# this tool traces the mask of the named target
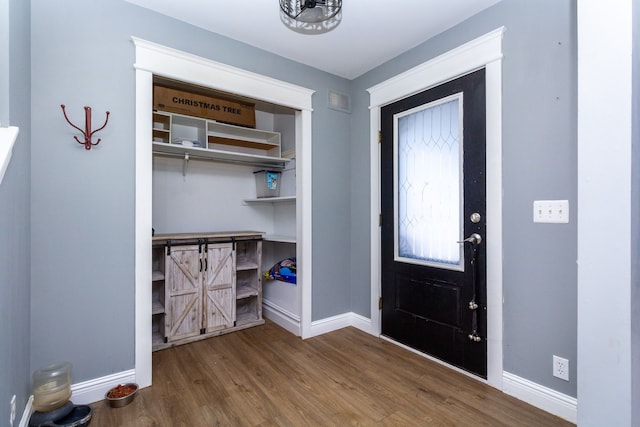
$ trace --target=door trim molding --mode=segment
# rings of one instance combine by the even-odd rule
[[[152,87],[154,74],[261,100],[295,109],[297,166],[301,172],[296,176],[296,220],[298,271],[298,283],[304,283],[300,291],[301,317],[301,333],[303,338],[309,337],[311,332],[312,280],[312,208],[311,204],[312,174],[311,168],[312,110],[312,100],[313,90],[231,66],[141,39],[132,37],[135,48],[136,102],[135,195],[135,364],[136,381],[141,388],[151,385],[152,377],[151,295],[152,197]]]
[[[450,51],[367,89],[370,94],[370,150],[371,214],[370,218],[371,266],[371,328],[374,334],[381,335],[381,318],[377,300],[381,294],[381,264],[379,215],[381,211],[380,200],[380,150],[378,139],[380,128],[380,110],[383,106],[484,67],[486,71],[486,135],[487,237],[487,384],[502,390],[503,374],[502,283],[502,41],[505,28],[501,27]]]

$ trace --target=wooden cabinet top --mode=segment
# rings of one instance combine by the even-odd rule
[[[238,240],[245,239],[258,238],[262,239],[264,237],[265,233],[258,231],[222,231],[218,232],[201,232],[179,233],[155,234],[152,238],[153,243],[160,244],[169,240],[174,241],[188,240],[207,239],[214,240],[218,239],[220,240],[233,238]]]

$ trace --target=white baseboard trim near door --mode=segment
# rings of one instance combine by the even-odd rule
[[[351,326],[361,330],[369,334],[378,336],[372,331],[371,324],[371,319],[352,312],[348,314],[350,314],[351,320]]]
[[[74,404],[88,404],[103,400],[106,392],[111,388],[120,384],[136,382],[135,368],[131,370],[125,371],[94,379],[79,383],[72,384],[71,389],[72,393],[71,400]]]
[[[301,322],[300,317],[277,305],[270,301],[263,298],[263,315],[267,318],[286,330],[297,336],[301,336]]]
[[[30,418],[33,412],[34,412],[33,407],[34,396],[32,395],[31,395],[28,400],[25,406],[22,416],[18,425],[18,427],[27,427],[29,426]]]
[[[517,398],[543,410],[573,423],[577,423],[577,399],[536,383],[507,372],[503,372],[503,392]]]
[[[371,320],[367,318],[352,312],[350,312],[311,322],[311,337],[341,329],[345,327],[352,326],[365,332],[373,335],[371,328]]]

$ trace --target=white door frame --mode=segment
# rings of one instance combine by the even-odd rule
[[[132,37],[135,47],[136,91],[135,206],[135,371],[136,381],[141,388],[152,384],[152,315],[151,310],[152,232],[152,108],[153,76],[157,75],[248,97],[295,109],[296,141],[296,164],[300,173],[296,174],[296,221],[298,272],[298,282],[300,287],[301,325],[301,337],[306,338],[311,335],[312,256],[311,227],[312,222],[311,201],[311,184],[312,90],[230,66],[137,38]]]
[[[371,326],[374,334],[381,335],[381,317],[377,302],[381,294],[381,264],[379,215],[381,211],[380,200],[380,149],[378,139],[380,128],[380,113],[381,107],[481,68],[486,69],[486,181],[487,255],[487,383],[502,390],[503,367],[502,328],[502,123],[502,39],[505,27],[501,27],[448,52],[368,89],[370,96],[370,110],[371,218]]]

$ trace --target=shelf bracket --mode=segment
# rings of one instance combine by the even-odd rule
[[[187,177],[186,176],[188,170],[189,160],[189,154],[185,152],[184,154],[183,171],[183,177]]]

